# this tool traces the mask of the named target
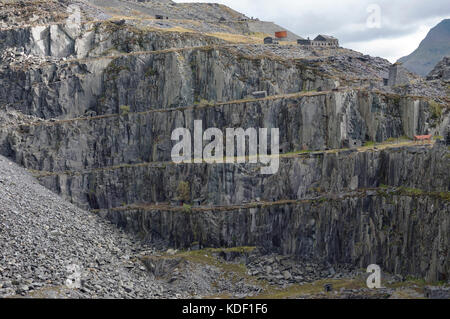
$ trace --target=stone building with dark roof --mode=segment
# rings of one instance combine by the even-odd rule
[[[306,39],[298,39],[297,42],[300,45],[310,46],[325,47],[338,47],[339,43],[338,39],[332,36],[322,35],[318,35],[314,40]]]

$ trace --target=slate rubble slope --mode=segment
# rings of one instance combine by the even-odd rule
[[[162,287],[148,276],[144,266],[134,257],[142,246],[138,247],[130,237],[105,220],[80,209],[65,201],[39,184],[23,168],[0,156],[0,297],[27,293],[45,288],[66,291],[70,297],[119,297],[123,298],[142,297],[150,298],[158,297],[162,292]],[[65,288],[65,282],[69,273],[66,267],[71,264],[78,264],[82,270],[83,290],[75,291]]]

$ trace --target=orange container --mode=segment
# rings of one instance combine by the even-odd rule
[[[278,38],[286,38],[287,36],[287,31],[277,31],[279,32],[275,32],[275,37]]]

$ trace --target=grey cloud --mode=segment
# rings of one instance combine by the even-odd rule
[[[305,10],[292,12],[292,14],[274,17],[275,21],[280,23],[299,35],[312,36],[318,33],[326,33],[333,34],[340,38],[342,42],[348,42],[369,41],[374,39],[398,37],[413,33],[419,29],[422,24],[431,18],[442,17],[450,17],[450,5],[448,0],[442,1],[437,0],[433,1],[378,1],[381,8],[381,29],[365,28],[361,30],[348,28],[352,25],[365,25],[368,15],[366,8],[371,3],[377,3],[373,1],[366,1],[358,6],[346,5],[342,2],[338,3],[324,0],[316,0],[321,3],[330,2],[330,7],[325,10],[315,10],[313,6]]]
[[[446,0],[434,0],[430,1],[416,0],[328,0],[215,0],[210,2],[220,2],[248,15],[275,22],[280,25],[303,37],[313,37],[320,33],[328,34],[337,36],[343,45],[347,43],[366,43],[372,40],[399,38],[415,34],[423,26],[431,27],[430,21],[435,21],[450,17],[450,2]],[[369,15],[366,10],[370,4],[378,4],[381,8],[381,29],[366,28],[366,21]],[[182,2],[188,1],[195,2],[199,0],[183,0]]]

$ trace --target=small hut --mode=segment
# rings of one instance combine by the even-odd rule
[[[264,40],[264,44],[273,44],[273,42],[274,42],[272,37],[265,37]]]
[[[279,32],[275,32],[275,37],[278,39],[283,39],[287,38],[287,31],[277,31]]]

